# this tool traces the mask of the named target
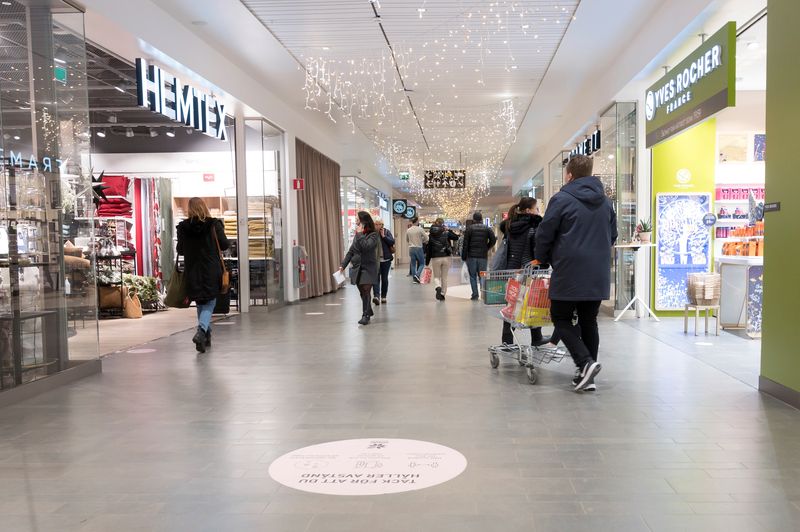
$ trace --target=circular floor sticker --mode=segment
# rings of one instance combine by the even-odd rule
[[[460,452],[438,444],[423,441],[400,439],[354,439],[318,444],[293,451],[277,459],[270,465],[269,473],[274,480],[288,487],[307,492],[347,496],[387,494],[419,490],[446,482],[460,475],[467,467],[467,460]]]

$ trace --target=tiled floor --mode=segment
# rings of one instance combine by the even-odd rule
[[[429,286],[409,286],[403,275],[395,279],[390,304],[379,308],[373,325],[358,328],[358,300],[354,289],[270,313],[254,312],[215,329],[213,350],[196,356],[188,332],[149,343],[154,353],[112,355],[104,361],[104,373],[0,412],[0,530],[17,531],[334,531],[461,531],[613,531],[800,531],[800,413],[702,361],[692,350],[695,340],[672,341],[669,327],[661,326],[667,341],[654,339],[655,329],[640,321],[602,322],[601,372],[598,393],[577,395],[568,388],[572,370],[567,362],[542,370],[539,384],[531,387],[517,364],[507,361],[491,371],[485,346],[499,339],[500,323],[487,317],[484,306],[460,298],[464,288],[454,290],[446,303],[437,303]],[[271,460],[291,450],[323,441],[367,437],[396,437],[433,441],[461,451],[470,465],[457,479],[423,491],[370,497],[342,497],[307,494],[278,485],[267,475]],[[750,340],[725,338],[725,346]]]

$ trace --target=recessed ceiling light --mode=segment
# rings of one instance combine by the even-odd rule
[[[172,138],[175,137],[175,133],[174,129],[171,128],[167,130],[166,134],[167,136]]]
[[[13,138],[13,139],[18,141],[22,138],[18,135],[14,135]]]
[[[132,128],[128,127],[129,128],[126,128],[125,136],[128,138],[130,138],[134,137],[134,132]]]
[[[123,93],[125,93],[125,89],[120,86],[115,86],[115,89],[120,92]]]
[[[325,51],[328,51],[330,48],[328,46],[324,46],[321,48]]]
[[[149,133],[151,138],[157,137],[159,134],[157,130],[152,128],[151,128]]]
[[[11,6],[12,4],[12,2],[8,1],[2,1],[2,5],[7,6]]]
[[[101,138],[105,138],[106,136],[106,131],[103,129],[101,129],[96,132],[96,136]]]

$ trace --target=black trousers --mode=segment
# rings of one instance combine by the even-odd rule
[[[371,298],[371,293],[373,286],[370,284],[359,284],[358,286],[360,294],[362,301],[362,316],[371,316],[374,314],[372,309]]]
[[[551,300],[551,315],[556,331],[569,351],[577,367],[582,368],[586,363],[597,360],[599,345],[599,333],[597,319],[601,301],[567,301]],[[578,325],[573,325],[573,318],[577,312]]]

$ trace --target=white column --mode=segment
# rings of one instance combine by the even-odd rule
[[[245,125],[244,116],[240,110],[235,114],[235,167],[237,184],[236,188],[237,200],[237,215],[239,246],[238,252],[239,268],[239,312],[244,313],[249,312],[250,300],[249,244],[248,203],[247,181]]]
[[[283,222],[285,238],[283,253],[285,298],[287,302],[299,301],[299,290],[294,285],[294,271],[296,267],[293,255],[293,249],[298,243],[299,230],[298,219],[297,192],[293,190],[292,183],[293,179],[297,177],[295,136],[287,132],[284,136],[285,147],[283,151],[285,155],[284,166],[285,171],[281,175],[282,182]]]
[[[644,109],[644,102],[640,98],[637,102],[637,181],[636,185],[637,211],[637,219],[652,219],[653,211],[651,156],[651,151],[646,148],[646,137]],[[654,308],[651,299],[652,259],[657,248],[644,248],[636,252],[640,254],[635,263],[635,291],[650,307]],[[648,317],[647,312],[637,306],[636,317]],[[658,241],[653,233],[653,243]]]

